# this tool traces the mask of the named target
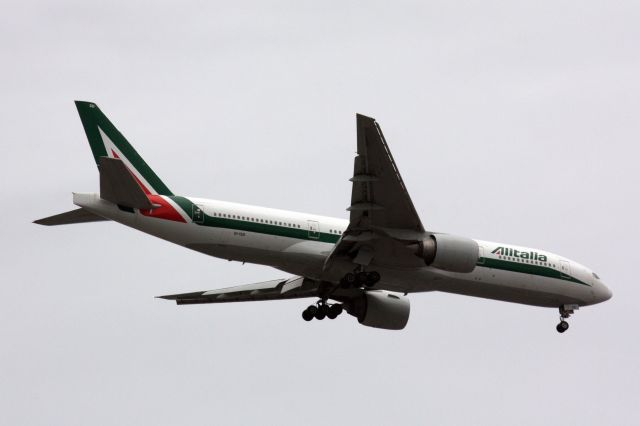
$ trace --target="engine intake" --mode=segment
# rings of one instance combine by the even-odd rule
[[[401,294],[380,290],[368,291],[349,308],[349,313],[357,317],[359,322],[363,325],[376,328],[392,330],[400,330],[404,328],[408,322],[410,311],[410,303],[408,298]]]
[[[416,255],[422,258],[428,266],[452,272],[468,273],[474,271],[479,255],[478,243],[470,238],[456,236],[447,234],[434,234],[420,243]]]

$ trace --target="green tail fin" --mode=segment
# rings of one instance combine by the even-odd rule
[[[75,101],[76,105],[96,163],[99,167],[101,157],[120,158],[134,176],[145,192],[151,194],[174,195],[169,189],[136,151],[126,139],[102,112],[95,103],[80,101]]]

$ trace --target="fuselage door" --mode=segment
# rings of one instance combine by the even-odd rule
[[[484,247],[480,246],[479,245],[479,249],[478,256],[477,265],[483,265],[485,262],[485,251]]]
[[[196,205],[192,205],[192,218],[193,222],[200,224],[204,224],[204,210],[203,212],[202,206]]]
[[[309,238],[313,239],[317,239],[320,237],[319,228],[319,223],[316,221],[308,220],[308,226]]]
[[[561,277],[567,279],[571,278],[571,271],[569,262],[564,260],[560,260],[560,267]]]

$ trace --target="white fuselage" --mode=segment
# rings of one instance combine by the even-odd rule
[[[337,240],[348,225],[348,220],[197,198],[182,198],[192,203],[194,211],[191,215],[175,203],[171,197],[163,197],[184,218],[183,222],[169,220],[141,214],[137,209],[132,212],[122,210],[110,202],[102,200],[98,194],[74,194],[74,203],[94,213],[155,236],[209,255],[229,260],[267,265],[293,274],[337,283],[343,275],[353,269],[353,264],[338,265],[327,271],[323,267]],[[376,268],[382,278],[375,288],[406,293],[432,291],[440,291],[546,307],[557,307],[564,304],[590,305],[610,299],[611,293],[591,270],[576,262],[546,251],[484,241],[476,240],[480,248],[480,260],[471,273],[452,273],[418,263],[399,268],[386,266],[383,259],[376,259]],[[199,214],[203,214],[217,222],[208,226],[198,223]]]

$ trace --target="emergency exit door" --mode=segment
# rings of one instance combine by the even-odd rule
[[[308,234],[309,238],[314,239],[319,239],[320,235],[319,230],[319,223],[316,221],[309,220],[308,223]]]

